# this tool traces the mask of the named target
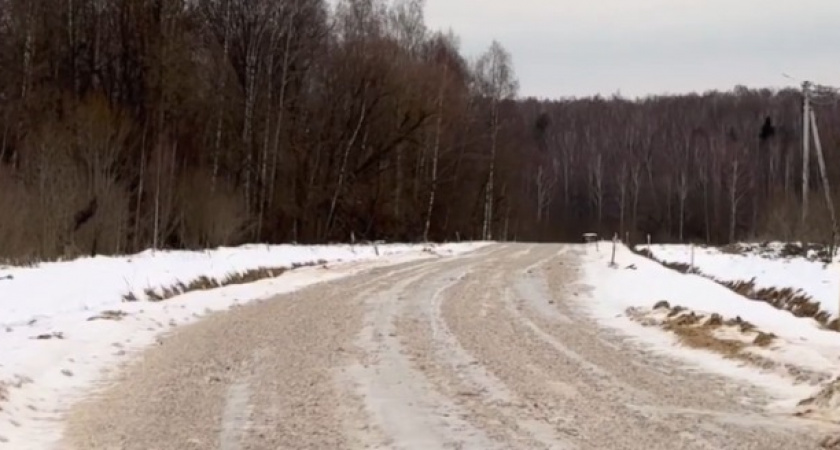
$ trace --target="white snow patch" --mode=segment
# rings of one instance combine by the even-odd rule
[[[762,388],[783,407],[789,409],[798,401],[814,393],[816,387],[803,384],[795,385],[793,379],[778,372],[764,371],[744,363],[726,359],[714,353],[684,347],[678,343],[676,337],[657,328],[645,327],[627,317],[625,311],[630,307],[651,307],[660,300],[667,300],[672,306],[679,305],[701,313],[719,313],[725,318],[739,317],[756,325],[761,331],[775,333],[779,338],[770,349],[756,350],[761,354],[783,364],[788,363],[820,373],[835,374],[840,370],[840,337],[838,333],[821,329],[813,319],[796,317],[762,302],[749,300],[710,280],[697,275],[678,273],[648,259],[634,254],[621,244],[617,249],[616,256],[617,268],[610,268],[610,244],[602,244],[600,253],[587,246],[584,268],[586,283],[593,288],[592,300],[584,304],[592,315],[605,324],[658,351],[683,360],[700,370],[709,371],[741,380]]]
[[[221,311],[252,301],[265,299],[310,285],[351,275],[370,268],[432,257],[463,254],[488,243],[466,243],[439,245],[323,246],[275,246],[255,245],[198,252],[149,252],[123,257],[96,257],[64,262],[42,264],[28,268],[0,267],[0,384],[8,385],[8,401],[0,401],[0,442],[18,449],[52,448],[62,434],[62,414],[133,353],[155,343],[160,335],[176,326],[193,322],[212,312]],[[123,302],[123,295],[130,291],[143,300],[143,290],[167,287],[180,281],[187,283],[201,276],[223,278],[230,273],[265,267],[289,267],[293,264],[320,261],[329,262],[328,268],[316,266],[289,271],[278,277],[253,283],[187,293],[162,302]],[[127,313],[121,320],[87,320],[108,309]],[[40,340],[33,337],[60,332],[64,338]]]
[[[821,305],[820,309],[831,313],[834,317],[838,316],[840,303],[840,263],[836,262],[827,265],[820,261],[813,261],[806,258],[774,258],[773,248],[781,248],[782,244],[768,245],[770,253],[762,254],[751,251],[739,254],[722,253],[720,249],[712,247],[694,247],[694,265],[701,273],[723,281],[748,281],[754,279],[757,288],[790,288],[803,291]],[[649,249],[656,258],[664,262],[690,264],[691,258],[691,245],[653,245],[640,247]],[[752,247],[745,244],[746,249]]]

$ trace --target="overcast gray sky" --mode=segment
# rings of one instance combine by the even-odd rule
[[[651,94],[730,89],[738,84],[754,87],[779,87],[795,83],[781,76],[786,73],[794,77],[840,86],[840,0],[427,0],[426,21],[432,29],[452,29],[460,38],[465,55],[476,56],[496,38],[511,52],[521,87],[520,95],[541,97],[582,96],[620,92],[629,98]]]

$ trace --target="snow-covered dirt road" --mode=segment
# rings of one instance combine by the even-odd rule
[[[499,244],[460,256],[411,262],[380,268],[279,296],[275,300],[243,306],[176,330],[125,368],[102,392],[70,409],[62,449],[337,449],[372,448],[429,449],[803,449],[818,448],[825,429],[817,423],[765,412],[767,393],[746,383],[700,371],[641,347],[592,321],[583,305],[592,295],[581,274],[582,246]]]

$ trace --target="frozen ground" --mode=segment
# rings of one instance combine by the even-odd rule
[[[72,408],[62,449],[218,449],[229,450],[282,448],[343,449],[624,449],[629,450],[816,449],[823,425],[765,411],[769,397],[751,378],[744,382],[687,366],[680,355],[699,353],[682,348],[675,359],[660,355],[588,317],[587,309],[621,313],[623,304],[617,294],[648,282],[658,271],[637,270],[635,278],[606,278],[604,258],[585,255],[583,246],[539,244],[496,244],[462,256],[401,264],[326,283],[208,318],[167,337],[122,371],[104,391]],[[657,290],[627,300],[644,301]],[[600,284],[615,284],[606,291],[597,291]],[[788,388],[780,376],[774,384]],[[664,347],[661,335],[654,343]]]
[[[790,366],[831,377],[840,372],[840,340],[837,333],[821,330],[813,319],[800,319],[761,302],[750,301],[704,277],[678,273],[618,246],[615,267],[611,267],[609,245],[587,246],[497,245],[460,257],[484,243],[427,247],[401,245],[373,247],[247,247],[199,252],[168,252],[0,269],[0,397],[0,448],[48,448],[61,437],[65,418],[71,418],[73,448],[166,448],[173,445],[195,445],[197,429],[202,439],[248,442],[262,448],[345,442],[383,447],[388,442],[419,448],[428,443],[476,448],[519,448],[546,444],[555,448],[614,448],[618,441],[640,448],[731,448],[736,443],[761,448],[785,448],[816,439],[809,425],[789,420],[795,404],[821,388],[791,377]],[[747,350],[779,364],[762,368],[709,351],[685,347],[672,333],[631,320],[627,308],[649,308],[661,300],[702,313],[742,318],[777,337],[771,346]],[[328,261],[255,283],[187,293],[163,302],[123,302],[126,292],[144,300],[146,292],[204,276],[222,278],[235,271]],[[175,327],[230,308],[172,336],[162,336]],[[286,416],[284,411],[301,404],[310,405],[303,416]],[[701,419],[715,424],[694,433],[689,429]],[[101,402],[88,394],[101,383],[104,388]],[[271,297],[250,309],[236,306]],[[613,427],[604,431],[603,421],[608,415]],[[95,321],[105,311],[120,312]],[[292,292],[315,283],[314,289]],[[223,433],[215,437],[220,419]]]
[[[97,257],[25,267],[0,267],[0,449],[4,441],[15,435],[48,437],[59,432],[55,425],[64,410],[107,371],[114,368],[133,351],[154,344],[160,335],[175,326],[192,322],[209,313],[269,297],[315,283],[351,275],[376,266],[470,251],[485,244],[470,243],[432,246],[410,245],[353,246],[270,246],[260,245],[218,249],[201,252],[149,252],[123,257]],[[195,291],[161,302],[145,301],[147,289],[158,292],[179,282],[187,283],[202,276],[221,279],[230,274],[265,267],[276,268],[318,262],[328,263],[289,271],[277,278],[205,291]],[[127,302],[123,299],[129,292],[142,301]]]

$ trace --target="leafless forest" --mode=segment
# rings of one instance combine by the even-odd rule
[[[474,59],[461,54],[456,35],[426,29],[421,0],[341,0],[333,10],[322,0],[0,0],[0,255],[17,258],[50,258],[64,255],[132,252],[151,247],[192,248],[253,242],[329,242],[350,240],[575,239],[584,231],[630,233],[631,239],[684,240],[718,243],[747,238],[828,240],[832,234],[814,160],[809,216],[802,222],[802,97],[798,92],[737,89],[731,92],[625,100],[617,97],[551,101],[518,98],[512,57],[498,42]],[[824,101],[817,108],[830,181],[840,185],[839,149],[840,114],[836,102]]]

